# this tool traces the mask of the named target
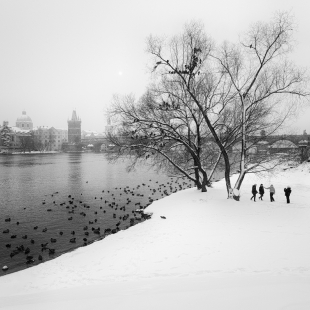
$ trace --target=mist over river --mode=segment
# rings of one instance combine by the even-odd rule
[[[129,162],[125,159],[114,164],[109,163],[103,153],[59,153],[57,154],[46,154],[6,155],[0,156],[0,267],[9,266],[7,273],[0,271],[0,276],[26,268],[53,258],[81,246],[85,246],[94,241],[108,236],[112,230],[125,229],[142,221],[141,214],[132,211],[146,206],[154,200],[159,199],[173,192],[194,185],[183,179],[171,178],[163,174],[158,174],[147,166],[140,166],[133,172],[125,172]]]

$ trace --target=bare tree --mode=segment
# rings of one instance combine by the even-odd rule
[[[32,132],[34,148],[37,151],[42,152],[46,151],[48,146],[46,144],[44,140],[44,132],[42,128],[40,126],[39,128]]]
[[[257,134],[261,129],[270,134],[278,130],[297,104],[296,100],[309,95],[306,88],[306,72],[298,68],[288,60],[288,54],[292,48],[293,23],[291,17],[288,13],[278,13],[270,23],[255,23],[244,36],[239,45],[225,44],[212,56],[217,62],[219,68],[228,78],[232,86],[232,91],[237,95],[236,99],[240,112],[240,131],[241,144],[239,164],[240,174],[234,187],[239,190],[246,173],[267,168],[261,164],[266,163],[267,157],[254,163],[249,166],[247,161],[249,148],[258,141],[251,141],[250,136]],[[279,163],[269,156],[275,163]]]
[[[53,131],[53,128],[51,128],[49,129],[48,144],[48,148],[51,152],[52,151],[54,143],[55,143],[56,139],[55,140],[55,135]]]
[[[26,151],[30,152],[33,148],[33,141],[32,137],[30,133],[23,133],[18,135],[19,141],[19,146],[23,152],[24,154]]]
[[[179,36],[175,36],[168,42],[152,36],[148,40],[148,51],[153,57],[153,69],[155,81],[162,86],[163,81],[168,81],[186,93],[199,110],[209,131],[218,147],[225,164],[225,176],[227,192],[231,192],[232,188],[230,178],[232,160],[229,155],[230,150],[235,144],[240,143],[239,158],[234,155],[233,160],[239,164],[239,176],[234,188],[239,190],[246,173],[267,169],[265,163],[272,158],[266,156],[254,162],[250,160],[249,151],[258,141],[250,138],[262,130],[270,134],[276,132],[290,114],[296,102],[291,99],[307,96],[306,85],[307,78],[305,72],[297,68],[286,58],[291,49],[293,25],[291,18],[287,13],[280,13],[268,24],[258,23],[251,27],[240,44],[233,44],[225,43],[217,49],[204,32],[201,24],[193,23],[186,26],[184,32]]]
[[[226,107],[233,99],[235,95],[228,91],[232,88],[231,83],[224,72],[219,72],[209,60],[211,60],[211,53],[214,49],[214,45],[204,32],[202,24],[192,23],[185,26],[185,30],[181,35],[173,37],[168,43],[150,35],[148,42],[148,52],[153,56],[155,64],[153,70],[156,74],[154,77],[159,84],[164,77],[169,80],[185,92],[186,92],[202,115],[205,123],[209,130],[211,135],[219,149],[220,155],[223,159],[225,163],[225,177],[227,189],[231,189],[230,180],[230,165],[228,153],[225,145],[220,136],[223,130],[223,126],[216,125],[220,116]]]
[[[121,154],[132,155],[134,163],[140,158],[146,159],[150,158],[159,168],[168,170],[179,175],[185,176],[196,183],[197,187],[203,191],[206,191],[206,186],[210,186],[210,178],[204,166],[202,154],[202,147],[203,139],[207,138],[207,129],[203,124],[201,115],[193,103],[189,101],[183,96],[177,96],[177,92],[163,91],[157,88],[150,90],[136,103],[133,97],[129,96],[123,98],[115,97],[113,107],[110,111],[110,115],[117,116],[122,125],[120,131],[109,134],[109,139],[113,144],[118,146]]]

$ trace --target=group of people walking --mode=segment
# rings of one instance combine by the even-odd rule
[[[264,187],[263,184],[260,184],[258,191],[257,190],[256,188],[257,184],[254,184],[252,187],[252,194],[251,201],[254,197],[254,201],[256,201],[256,196],[258,192],[259,194],[260,194],[259,199],[263,200],[264,192],[265,194],[265,189],[269,189],[270,193],[270,201],[273,202],[275,201],[273,197],[275,194],[275,189],[273,185],[270,185],[270,187]],[[287,200],[287,203],[290,203],[290,195],[292,191],[289,185],[287,188],[284,188],[284,192]]]

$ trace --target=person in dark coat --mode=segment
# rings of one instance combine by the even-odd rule
[[[253,197],[252,195],[251,200],[254,198],[254,201],[256,201],[256,196],[257,192],[256,185],[258,184],[254,184],[252,187],[252,193]]]
[[[287,200],[287,203],[290,203],[290,195],[292,191],[290,187],[291,186],[287,186],[287,188],[284,188],[285,195]]]
[[[263,200],[262,197],[263,199],[264,193],[264,187],[262,183],[259,188],[259,192],[260,196],[259,199]]]

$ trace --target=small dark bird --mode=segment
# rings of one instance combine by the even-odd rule
[[[163,219],[166,219],[166,217],[164,216],[159,216]]]

